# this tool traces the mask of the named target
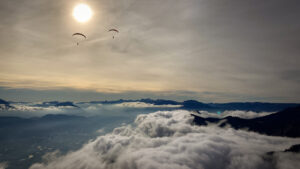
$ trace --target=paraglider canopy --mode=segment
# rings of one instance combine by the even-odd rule
[[[85,35],[81,33],[75,33],[71,35],[73,36],[71,37],[74,37],[76,41],[77,45],[79,45],[79,42],[85,40],[87,38],[86,35]]]
[[[80,33],[75,33],[71,36],[73,36],[77,35],[82,36],[86,39],[86,36],[84,34]]]
[[[116,29],[110,29],[109,32],[112,31],[119,33],[120,32]]]
[[[109,32],[113,32],[113,40],[114,38],[117,32],[118,33],[120,32],[116,29],[109,29],[108,33]]]

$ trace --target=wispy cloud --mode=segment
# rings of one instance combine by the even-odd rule
[[[231,116],[234,117],[238,117],[246,119],[257,118],[255,117],[260,117],[268,115],[275,113],[276,112],[259,112],[259,113],[251,111],[241,111],[237,110],[235,111],[225,111],[219,114],[215,113],[211,113],[206,111],[201,111],[199,112],[200,114],[197,113],[196,115],[206,118],[209,117],[219,118],[223,118]]]
[[[125,102],[123,103],[117,104],[114,106],[121,107],[126,107],[141,108],[178,108],[182,106],[183,105],[157,105],[141,102]]]

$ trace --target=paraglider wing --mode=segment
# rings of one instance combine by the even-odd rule
[[[108,33],[109,32],[116,32],[114,33],[113,34],[113,40],[114,38],[116,33],[120,33],[119,32],[117,29],[109,29]]]
[[[73,35],[72,33],[72,38],[73,36],[76,40],[77,47],[79,45],[79,41],[80,42],[87,38],[86,35],[85,35],[81,33],[74,33]]]
[[[109,32],[112,31],[119,33],[120,32],[116,29],[110,29]]]
[[[77,35],[82,36],[86,39],[86,36],[84,34],[80,33],[75,33],[71,36],[73,36]]]

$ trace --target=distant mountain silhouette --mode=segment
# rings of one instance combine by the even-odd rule
[[[267,157],[267,158],[271,159],[269,158],[274,158],[274,154],[279,152],[282,153],[286,153],[290,152],[295,153],[300,153],[300,144],[295,144],[297,145],[293,145],[289,148],[283,151],[271,151],[266,153]]]
[[[293,107],[300,106],[300,104],[290,103],[273,103],[255,102],[233,102],[231,103],[217,103],[209,104],[213,107],[225,110],[236,110],[253,111],[257,112],[264,111],[279,111],[288,108]]]
[[[141,102],[156,105],[181,105],[181,107],[172,108],[175,109],[198,110],[205,110],[211,112],[220,112],[228,110],[234,110],[251,111],[260,112],[264,111],[269,112],[273,112],[280,111],[287,108],[292,107],[300,106],[300,104],[292,103],[273,103],[251,102],[243,102],[221,103],[204,103],[194,100],[188,100],[181,102],[170,100],[159,99],[155,99],[145,98],[147,99],[129,100],[125,100],[121,99],[108,101],[109,100],[101,101],[80,102],[77,104],[82,104],[86,103],[91,104],[118,104],[126,102]],[[81,108],[72,102],[68,101],[66,102],[52,101],[50,102],[44,102],[40,104],[36,104],[35,106],[40,107],[47,107],[51,106],[60,107],[68,106],[76,108]],[[14,108],[10,104],[10,103],[4,100],[0,99],[0,109]],[[20,101],[16,103],[21,103]]]
[[[10,105],[10,103],[2,99],[0,99],[0,110],[3,109],[7,109],[12,108],[14,107]]]
[[[159,105],[179,105],[182,103],[180,102],[179,102],[171,100],[165,100],[161,99],[153,100],[148,98],[146,99],[141,99],[137,101],[146,103],[150,104]]]
[[[0,99],[0,104],[10,105],[8,104],[10,103],[2,99]]]
[[[60,102],[55,105],[57,107],[65,106],[69,106],[79,108],[78,106],[71,102]]]
[[[156,99],[158,100],[148,98],[147,99],[131,100],[127,100],[119,99],[121,100],[103,101],[99,101],[83,102],[81,103],[102,104],[118,104],[126,102],[142,102],[157,105],[183,105],[179,108],[181,109],[192,110],[206,110],[211,112],[215,112],[229,110],[239,110],[248,111],[263,112],[261,111],[274,112],[279,111],[287,108],[292,107],[300,106],[300,104],[292,103],[273,103],[251,102],[243,102],[221,103],[204,103],[194,100],[188,100],[181,102],[170,100]]]
[[[208,109],[212,109],[213,107],[208,104],[207,104],[193,100],[188,100],[186,101],[185,101],[181,104],[183,105],[182,107],[186,109],[201,110],[206,109],[204,110]]]
[[[300,153],[300,144],[296,144],[298,145],[294,145],[290,147],[290,148],[285,150],[284,152],[289,152]]]
[[[126,102],[142,102],[150,104],[159,105],[180,105],[181,103],[182,102],[172,101],[174,100],[169,100],[157,99],[157,100],[146,98],[147,99],[131,100],[124,100],[122,99],[109,101],[105,100],[106,101],[98,101],[84,102],[80,102],[83,103],[100,104],[118,104]]]
[[[223,103],[204,103],[193,100],[183,101],[183,107],[181,108],[192,110],[204,110],[216,112],[215,111],[235,110],[251,111],[260,112],[265,111],[270,112],[279,111],[287,108],[292,107],[300,106],[300,104],[290,103],[272,103],[252,102],[243,102]]]
[[[51,106],[58,107],[63,107],[68,106],[76,108],[80,108],[80,107],[76,105],[72,102],[62,102],[56,101],[53,101],[49,102],[44,102],[41,104],[37,104],[34,106],[41,107],[47,107]]]
[[[88,103],[99,104],[117,104],[125,102],[132,102],[136,100],[126,100],[120,99],[118,100],[114,100],[110,101],[104,100],[106,101],[92,101]]]
[[[219,126],[222,127],[229,125],[235,129],[246,129],[263,134],[275,136],[299,137],[300,137],[300,106],[291,108],[269,115],[252,119],[244,119],[237,117],[231,117],[231,116],[224,118],[220,119],[216,118],[203,118],[194,114],[194,124],[199,125],[207,125],[208,122],[213,123],[220,123]]]

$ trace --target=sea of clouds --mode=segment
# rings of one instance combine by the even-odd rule
[[[85,116],[110,115],[121,115],[125,113],[133,114],[136,116],[137,114],[154,112],[160,110],[178,110],[183,105],[157,105],[141,102],[126,102],[114,104],[106,104],[84,103],[76,103],[76,105],[80,107],[78,108],[70,106],[58,106],[60,107],[52,106],[39,106],[41,105],[40,101],[35,103],[22,103],[12,104],[13,108],[6,110],[0,110],[0,116],[6,116],[29,117],[36,117],[43,116],[49,114],[63,114]],[[235,110],[233,111],[224,111],[220,114],[208,112],[209,111],[204,111],[194,112],[194,114],[205,118],[209,117],[218,118],[224,118],[230,116],[234,117],[238,117],[248,119],[265,116],[276,112],[259,112]]]
[[[276,137],[261,135],[253,132],[215,127],[197,126],[192,124],[193,118],[191,112],[182,110],[176,110],[172,111],[159,111],[148,114],[141,114],[136,117],[134,124],[119,127],[114,129],[113,132],[100,136],[94,140],[89,142],[77,151],[68,153],[67,155],[60,156],[58,151],[47,154],[43,157],[44,161],[40,163],[33,164],[29,169],[275,169],[296,169],[300,164],[300,154],[282,151],[288,148],[292,145],[300,143],[300,139],[296,139],[281,137]],[[266,155],[272,151],[276,152],[272,155]]]
[[[116,104],[116,106],[123,107],[127,107],[142,108],[177,108],[183,106],[181,105],[172,105],[168,104],[162,105],[156,105],[148,103],[142,102],[122,102],[124,103]]]
[[[115,104],[105,104],[83,103],[75,103],[75,105],[80,107],[66,106],[59,106],[59,107],[51,105],[44,105],[40,102],[34,102],[30,103],[17,103],[11,104],[14,108],[6,109],[0,109],[0,116],[5,116],[28,117],[38,117],[43,116],[49,114],[62,114],[73,115],[86,116],[109,115],[109,116],[113,115],[132,114],[136,115],[142,113],[146,113],[153,112],[159,110],[167,110],[178,109],[182,105],[157,105],[141,102],[127,102]]]

